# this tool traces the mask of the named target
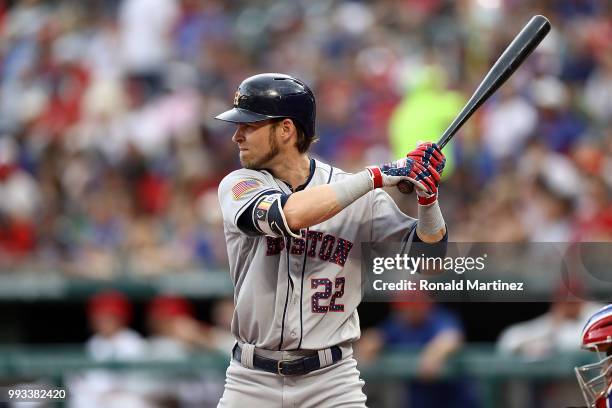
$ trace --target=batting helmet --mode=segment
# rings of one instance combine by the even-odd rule
[[[252,123],[271,119],[290,118],[301,128],[307,138],[313,138],[315,134],[315,123],[316,107],[314,95],[310,89],[301,81],[288,75],[276,73],[264,73],[247,78],[240,84],[234,98],[233,108],[215,117],[220,120],[235,123]]]

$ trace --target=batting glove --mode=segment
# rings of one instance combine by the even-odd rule
[[[416,161],[420,162],[423,166],[427,168],[432,165],[439,175],[442,175],[446,160],[444,155],[436,143],[427,142],[418,145],[416,149],[407,154],[407,157]]]
[[[370,175],[374,188],[394,186],[404,180],[408,181],[415,185],[419,201],[434,198],[430,203],[434,201],[437,194],[437,188],[440,177],[438,173],[430,164],[428,169],[417,161],[410,158],[406,158],[379,166],[371,166],[366,168]]]
[[[407,157],[420,163],[427,169],[418,176],[431,187],[428,191],[416,190],[417,197],[419,205],[429,205],[433,203],[437,200],[437,193],[441,175],[444,169],[446,159],[440,148],[434,143],[429,142],[419,144],[416,149],[408,153]],[[416,181],[421,181],[418,177]]]

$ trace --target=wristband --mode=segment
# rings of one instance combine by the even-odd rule
[[[437,200],[428,205],[418,205],[418,217],[417,230],[428,235],[433,235],[438,233],[445,225],[445,223]]]
[[[429,197],[417,195],[417,200],[419,205],[424,206],[430,205],[430,204],[434,203],[437,199],[437,193],[435,193],[430,196]]]
[[[383,187],[383,179],[382,172],[380,168],[375,166],[369,166],[371,167],[366,167],[366,169],[369,173],[372,179],[374,188],[379,188]]]

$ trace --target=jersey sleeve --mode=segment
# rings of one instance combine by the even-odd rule
[[[388,193],[381,189],[377,189],[372,192],[372,242],[391,241],[405,241],[407,237],[417,235],[412,232],[416,230],[417,220],[403,213],[397,206]]]
[[[231,230],[251,236],[265,235],[275,237],[288,236],[301,237],[292,232],[288,226],[282,209],[288,197],[270,180],[261,172],[245,169],[241,169],[231,173],[221,181],[218,191],[219,200],[225,226]]]

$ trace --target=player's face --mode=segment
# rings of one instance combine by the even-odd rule
[[[240,123],[232,139],[239,146],[239,155],[241,164],[244,168],[251,169],[260,169],[268,167],[267,164],[279,154],[279,148],[275,133],[275,125],[270,121],[247,123]]]

